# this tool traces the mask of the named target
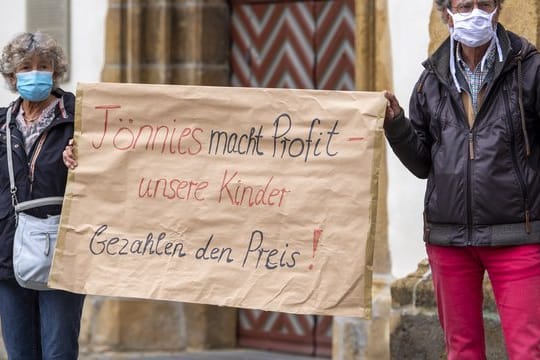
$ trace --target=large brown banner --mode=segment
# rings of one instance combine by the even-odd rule
[[[369,316],[371,303],[371,280],[379,165],[383,140],[382,125],[386,102],[382,93],[101,83],[78,85],[75,139],[79,166],[69,175],[57,246],[49,283],[51,287],[89,294],[171,300],[297,313],[354,316]]]

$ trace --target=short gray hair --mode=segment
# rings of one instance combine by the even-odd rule
[[[446,11],[444,10],[451,7],[451,0],[435,0],[435,4],[438,10],[441,11]],[[496,0],[495,3],[499,6],[501,6],[504,1],[505,0]]]
[[[66,56],[63,50],[51,36],[45,33],[39,31],[34,33],[28,32],[22,33],[14,37],[3,49],[0,59],[0,71],[4,77],[10,90],[16,92],[15,70],[25,60],[34,55],[38,55],[48,59],[52,62],[53,68],[53,88],[58,88],[58,82],[62,80],[68,69],[68,64]]]

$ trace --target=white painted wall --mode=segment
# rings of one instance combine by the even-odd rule
[[[422,237],[422,210],[424,182],[411,175],[399,162],[392,153],[388,155],[389,172],[389,237],[394,276],[399,278],[415,270],[417,264],[424,256]],[[432,0],[388,0],[393,59],[394,90],[403,107],[407,110],[409,96],[422,69],[420,63],[427,57],[429,13],[432,5]],[[104,59],[104,37],[107,0],[77,1],[71,0],[71,65],[70,82],[61,86],[66,90],[75,91],[77,82],[95,82],[99,81]],[[4,46],[14,35],[25,30],[26,1],[0,0],[0,13],[3,14],[0,24],[0,46]],[[15,95],[10,93],[3,84],[0,88],[0,107],[14,99]]]
[[[71,49],[70,70],[70,78],[69,82],[60,86],[65,90],[75,92],[77,82],[95,82],[99,81],[104,59],[104,39],[106,10],[108,4],[107,0],[77,1],[71,0],[71,34],[70,45]],[[26,1],[0,0],[0,13],[3,14],[0,24],[0,47],[2,47],[18,33],[26,31]],[[2,78],[2,84],[0,88],[0,106],[4,106],[17,96],[10,92]]]
[[[0,47],[1,49],[12,39],[14,35],[25,30],[26,22],[25,14],[26,8],[26,2],[22,1],[0,0],[0,13],[3,14],[2,19],[0,22]],[[14,99],[15,95],[8,90],[5,81],[3,81],[3,77],[0,76],[0,106],[5,106]]]
[[[105,40],[105,21],[108,4],[108,0],[93,0],[89,1],[71,0],[71,65],[70,82],[63,87],[67,90],[75,92],[77,82],[99,82],[101,77],[101,73],[104,62]]]
[[[390,150],[388,156],[389,185],[388,194],[389,226],[389,237],[393,274],[397,279],[415,270],[419,261],[425,257],[425,250],[422,238],[422,220],[425,180],[420,180],[407,171]],[[414,86],[423,68],[420,64],[427,58],[429,38],[429,19],[433,0],[388,0],[390,27],[392,46],[394,91],[407,115],[408,113],[408,102]]]

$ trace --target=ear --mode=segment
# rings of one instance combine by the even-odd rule
[[[442,11],[442,18],[444,23],[451,27],[453,27],[453,20],[449,13],[448,13],[447,9],[446,9]]]
[[[11,86],[12,85],[15,89],[16,85],[16,78],[15,74],[11,74],[7,76],[7,79]]]

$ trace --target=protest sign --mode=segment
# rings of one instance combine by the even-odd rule
[[[88,294],[170,300],[296,313],[353,316],[369,316],[371,301],[371,279],[379,166],[383,141],[382,125],[386,103],[383,93],[100,83],[78,85],[75,137],[78,167],[69,173],[58,241],[49,283],[52,287]]]

